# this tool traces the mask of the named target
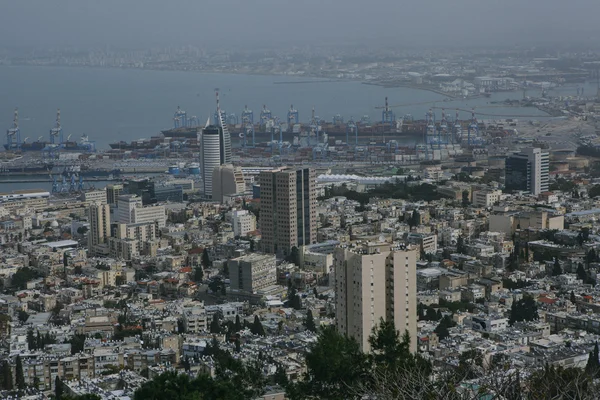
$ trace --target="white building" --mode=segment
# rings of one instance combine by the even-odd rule
[[[256,230],[256,219],[255,215],[247,210],[237,210],[232,212],[232,222],[235,236],[246,236],[248,233]]]
[[[203,189],[204,195],[208,198],[212,198],[213,192],[213,173],[216,167],[225,164],[231,164],[231,138],[226,126],[223,122],[221,117],[221,121],[217,121],[217,125],[208,125],[199,133],[200,155],[200,165],[203,182]]]

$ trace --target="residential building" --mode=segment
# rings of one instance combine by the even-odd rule
[[[232,222],[235,236],[246,236],[248,233],[256,230],[256,218],[253,213],[252,213],[247,210],[236,210],[232,212]]]
[[[379,324],[381,319],[394,322],[396,329],[401,332],[409,331],[411,339],[411,351],[417,351],[417,321],[416,268],[417,250],[409,250],[385,243],[367,243],[356,247],[337,248],[334,253],[336,305],[336,325],[339,332],[356,339],[364,352],[370,351],[369,337],[373,329]]]
[[[91,190],[93,191],[89,191],[81,193],[80,198],[82,201],[90,203],[94,202],[95,203],[99,203],[106,204],[107,202],[107,195],[105,190]]]
[[[159,229],[165,226],[166,222],[166,214],[164,206],[142,206],[142,200],[138,196],[130,195],[124,195],[119,197],[118,202],[118,222],[124,224],[134,224],[154,222]]]
[[[98,245],[104,245],[110,236],[110,208],[108,204],[94,203],[88,208],[89,216],[89,222],[90,228],[88,234],[88,246],[91,254],[96,254]]]
[[[212,200],[222,203],[225,202],[223,196],[241,193],[245,192],[245,184],[243,172],[241,167],[236,167],[231,164],[218,165],[213,169],[212,180]]]
[[[525,148],[522,152],[511,155],[506,160],[506,168],[505,187],[507,191],[526,191],[535,195],[548,191],[549,185],[549,153],[539,148],[532,148]]]
[[[233,259],[228,262],[231,289],[236,290],[241,290],[252,293],[276,284],[277,282],[276,259],[275,255],[261,254],[254,253]]]
[[[291,248],[311,244],[316,241],[316,204],[315,171],[309,168],[297,169],[283,167],[275,170],[261,172],[259,178],[261,189],[261,200],[260,225],[262,236],[261,244],[265,252],[286,255],[290,254]]]
[[[478,190],[473,192],[473,197],[472,202],[475,207],[490,207],[499,201],[502,194],[502,190]]]

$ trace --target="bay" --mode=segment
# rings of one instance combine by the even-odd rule
[[[492,97],[444,102],[444,96],[433,92],[409,88],[386,88],[354,81],[333,82],[303,77],[246,75],[173,71],[70,67],[0,66],[0,79],[3,94],[0,98],[0,130],[11,127],[14,107],[19,107],[21,139],[28,137],[30,142],[41,136],[46,140],[54,123],[57,108],[61,108],[61,120],[65,137],[72,135],[70,140],[78,140],[83,133],[87,134],[100,150],[107,149],[109,143],[120,140],[129,141],[158,134],[160,130],[171,128],[173,113],[178,105],[187,112],[188,117],[195,116],[203,123],[216,109],[214,89],[220,89],[222,109],[239,116],[246,105],[255,112],[255,121],[264,103],[277,116],[284,119],[291,104],[298,110],[301,121],[309,122],[313,106],[321,118],[331,121],[336,114],[357,119],[368,114],[374,122],[381,119],[381,110],[374,108],[383,105],[386,95],[391,105],[411,103],[393,110],[399,116],[410,114],[421,120],[431,105],[418,103],[437,102],[437,107],[445,107],[453,116],[455,108],[487,107],[491,101],[520,98],[522,92],[494,93]],[[542,118],[546,114],[533,108],[496,107],[487,109],[491,113],[514,116],[530,115]],[[563,95],[575,94],[576,89],[564,89]],[[460,119],[470,119],[469,112],[461,112]],[[287,84],[276,84],[283,81],[305,83]]]

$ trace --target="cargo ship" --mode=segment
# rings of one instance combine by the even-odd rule
[[[5,150],[10,151],[22,152],[39,151],[52,147],[56,147],[61,151],[86,152],[88,153],[96,151],[95,143],[89,140],[88,136],[83,134],[79,141],[70,141],[71,135],[67,137],[66,141],[63,141],[63,133],[60,121],[60,110],[57,110],[57,114],[55,126],[50,131],[50,141],[43,140],[43,136],[40,136],[37,141],[32,142],[28,142],[29,137],[26,137],[21,143],[20,138],[21,132],[19,126],[18,111],[16,108],[13,121],[13,126],[7,130],[7,142],[4,146]]]
[[[50,163],[43,163],[45,164],[29,165],[31,164],[13,165],[4,165],[0,164],[0,175],[24,175],[50,173],[54,167],[54,164]]]
[[[96,177],[100,178],[105,177],[117,177],[121,175],[121,170],[116,168],[112,169],[104,168],[91,168],[86,165],[82,165],[80,166],[73,166],[67,167],[62,171],[62,175],[67,176],[74,175],[84,177]]]

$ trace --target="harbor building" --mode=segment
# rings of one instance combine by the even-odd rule
[[[315,185],[316,177],[315,171],[309,168],[297,169],[285,167],[259,173],[259,179],[261,190],[261,209],[259,223],[262,235],[261,244],[265,252],[285,256],[290,254],[292,248],[311,244],[316,241],[316,189]]]
[[[388,243],[364,243],[350,247],[339,247],[335,249],[334,254],[336,317],[336,325],[339,332],[355,339],[365,353],[370,351],[369,336],[382,319],[393,322],[397,330],[402,334],[407,330],[411,338],[410,349],[414,353],[417,348],[417,321],[416,268],[417,250],[410,250]]]
[[[507,191],[526,191],[534,195],[538,195],[549,190],[549,153],[539,148],[530,147],[524,149],[519,153],[513,154],[506,159],[506,168],[505,187]]]

